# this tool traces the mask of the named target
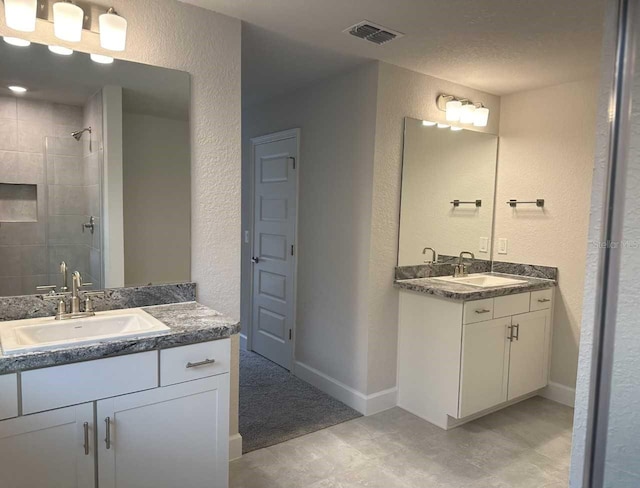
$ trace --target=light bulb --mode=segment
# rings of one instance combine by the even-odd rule
[[[70,42],[80,42],[82,35],[82,31],[84,16],[84,11],[76,5],[66,2],[58,2],[53,5],[54,31],[55,36],[63,40]]]
[[[59,55],[63,55],[67,56],[72,54],[73,50],[69,48],[61,46],[54,45],[52,46],[48,46],[49,51]]]
[[[8,86],[8,89],[15,93],[25,93],[27,90],[27,88],[21,86],[17,86],[13,85],[15,86]]]
[[[475,105],[471,104],[463,105],[461,109],[460,122],[466,124],[470,124],[474,122],[474,114],[476,109]]]
[[[104,64],[110,64],[114,62],[113,58],[108,56],[97,54],[90,54],[90,56],[91,60],[97,63]]]
[[[15,37],[10,37],[4,36],[3,38],[6,43],[15,46],[22,47],[26,47],[30,45],[30,41],[23,39]]]
[[[37,7],[37,0],[4,0],[5,12],[5,20],[7,27],[16,30],[27,32],[32,32],[35,30]]]
[[[114,10],[110,8],[108,12],[99,16],[100,42],[102,48],[114,51],[124,51],[126,43],[127,23],[126,19],[116,14]]]
[[[488,123],[489,109],[485,107],[478,107],[475,111],[473,124],[477,127],[486,127]]]
[[[450,126],[450,125],[442,123],[437,123],[437,128],[449,128]]]
[[[459,100],[451,100],[446,103],[446,121],[457,121],[460,119],[462,104]]]
[[[423,126],[428,126],[428,127],[437,125],[436,124],[436,122],[429,121],[425,120],[423,120],[422,123]]]

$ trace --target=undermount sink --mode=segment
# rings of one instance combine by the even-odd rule
[[[526,283],[526,280],[521,280],[499,276],[482,274],[476,274],[463,277],[453,277],[449,276],[445,277],[434,277],[430,279],[436,280],[484,288],[505,286]]]
[[[97,312],[96,316],[64,320],[56,320],[52,317],[11,321],[0,323],[0,340],[4,354],[9,355],[20,353],[53,349],[61,347],[81,345],[101,342],[107,340],[136,337],[145,337],[167,333],[171,329],[141,309],[126,309],[103,312]]]

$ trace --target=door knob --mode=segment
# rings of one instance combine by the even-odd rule
[[[251,262],[255,264],[259,263],[259,257],[252,257],[251,260]]]

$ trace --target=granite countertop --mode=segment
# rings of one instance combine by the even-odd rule
[[[486,275],[501,276],[525,281],[525,283],[504,286],[484,288],[452,282],[443,281],[431,278],[423,278],[396,280],[394,282],[395,288],[405,289],[426,294],[454,300],[475,300],[502,296],[539,290],[549,288],[556,285],[556,280],[537,278],[527,276],[498,273],[481,273]]]
[[[227,338],[239,332],[241,327],[238,321],[196,302],[184,302],[171,304],[143,307],[142,309],[163,323],[171,329],[169,333],[159,336],[110,340],[92,344],[5,356],[0,351],[0,375],[10,373],[83,361],[99,359],[134,353],[167,348]]]

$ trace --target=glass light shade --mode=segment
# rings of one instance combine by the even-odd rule
[[[91,60],[97,63],[104,64],[110,64],[114,62],[113,58],[108,56],[97,54],[90,54],[90,56]]]
[[[423,120],[422,123],[423,126],[435,126],[436,124],[436,122],[429,121],[425,120]]]
[[[442,123],[438,123],[437,126],[437,128],[448,128],[451,127],[447,124]]]
[[[470,124],[474,122],[474,115],[477,107],[471,104],[467,104],[461,107],[460,122],[466,124]]]
[[[25,93],[27,90],[27,88],[19,86],[17,86],[13,85],[15,86],[8,86],[8,89],[15,93]]]
[[[126,43],[127,23],[126,19],[114,13],[106,13],[99,16],[100,42],[102,48],[114,51],[124,51]]]
[[[462,104],[460,101],[455,100],[451,100],[446,103],[446,121],[457,121],[460,119]]]
[[[479,127],[486,127],[488,123],[489,109],[485,107],[480,107],[475,110],[473,125]]]
[[[6,43],[15,46],[22,47],[26,47],[30,45],[30,41],[23,39],[15,37],[10,37],[4,36],[3,38]]]
[[[455,127],[453,126],[449,129],[452,131],[460,131],[464,129],[461,127]]]
[[[61,46],[54,45],[52,46],[48,46],[49,51],[59,55],[71,55],[73,52],[73,50],[69,48]]]
[[[53,5],[54,33],[57,38],[70,42],[78,42],[81,40],[84,16],[84,11],[79,7],[73,4],[65,2],[58,2]]]
[[[37,6],[37,0],[4,0],[5,16],[5,21],[7,26],[12,29],[27,32],[32,32],[35,30]]]

